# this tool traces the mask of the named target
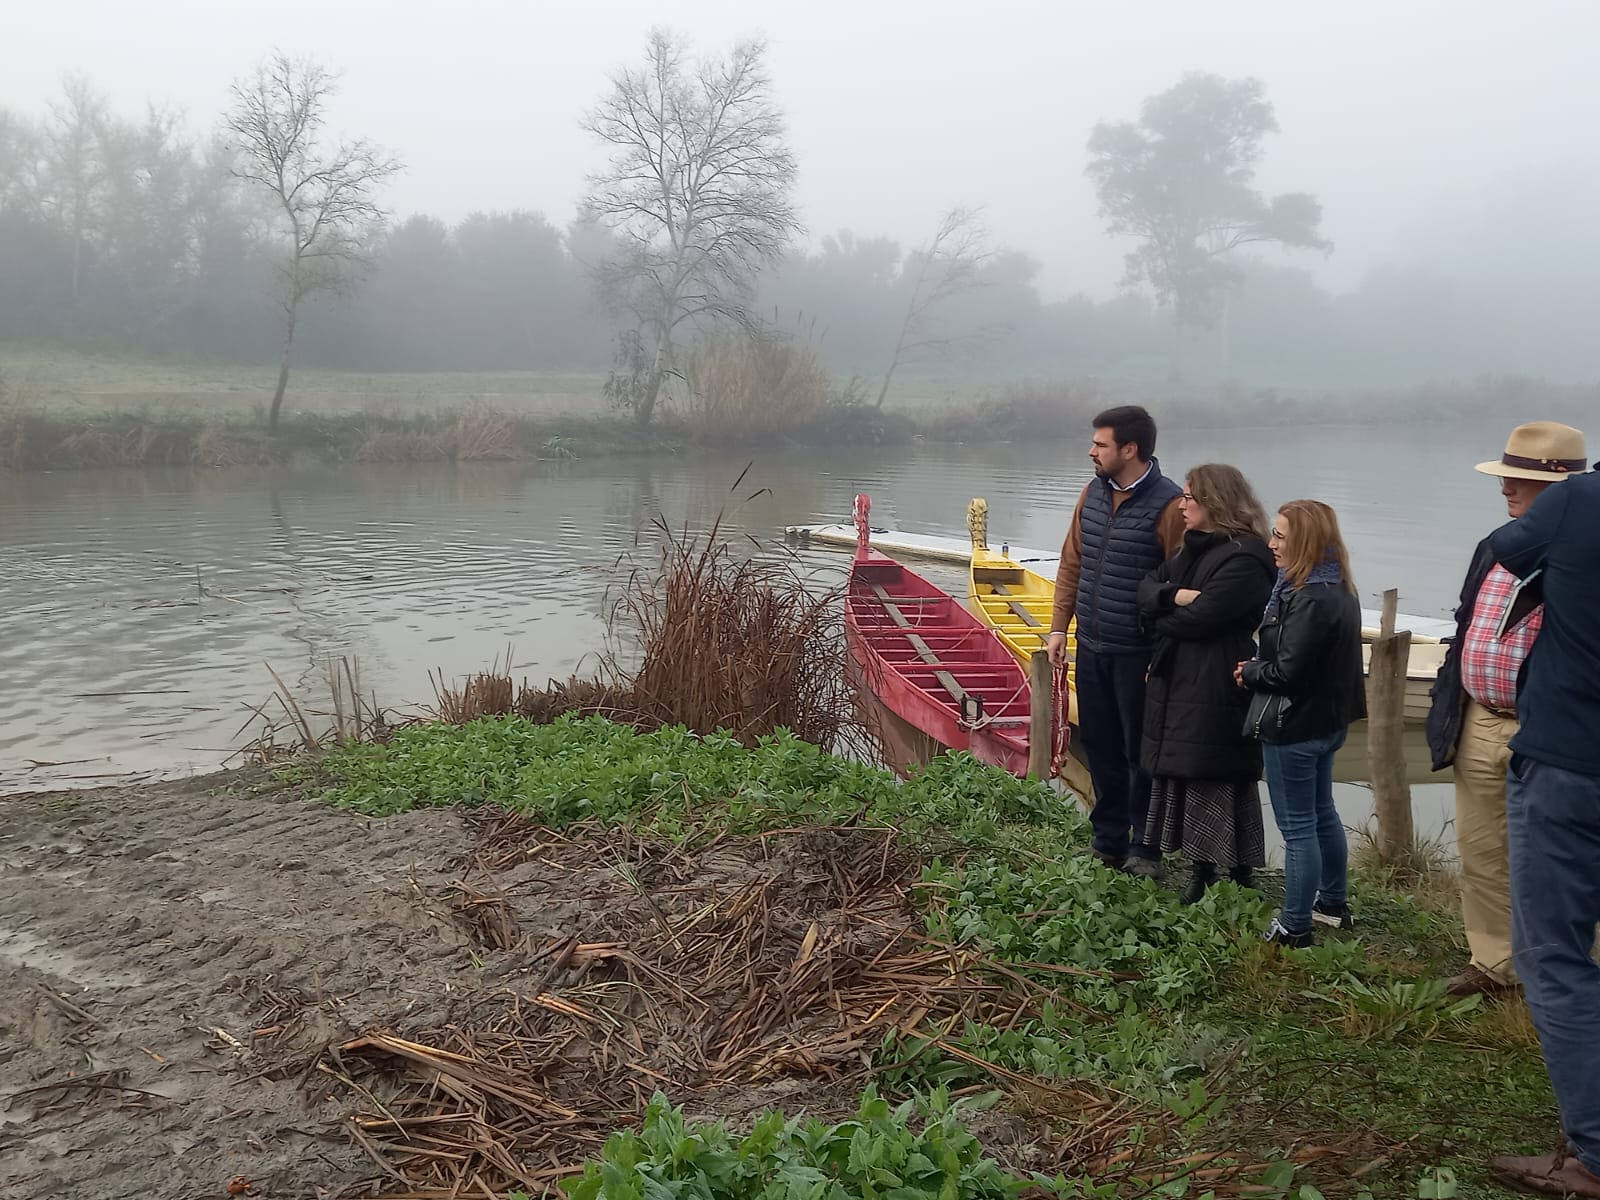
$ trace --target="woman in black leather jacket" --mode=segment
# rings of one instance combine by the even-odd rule
[[[1366,715],[1361,639],[1361,614],[1335,512],[1314,500],[1294,500],[1280,507],[1270,541],[1280,572],[1262,622],[1257,658],[1239,664],[1237,680],[1252,693],[1246,730],[1260,739],[1273,814],[1285,844],[1285,900],[1265,935],[1276,944],[1310,946],[1314,919],[1348,928],[1346,835],[1331,794],[1333,758],[1346,739],[1348,725]]]

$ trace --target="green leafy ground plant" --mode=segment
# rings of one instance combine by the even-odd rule
[[[316,774],[329,801],[375,816],[434,806],[493,804],[552,827],[621,826],[687,847],[724,832],[752,833],[810,823],[889,827],[927,863],[914,896],[931,939],[978,948],[1056,996],[1003,1026],[974,1024],[926,1037],[888,1037],[871,1055],[884,1087],[903,1093],[993,1082],[993,1068],[1086,1085],[1205,1113],[1205,1145],[1231,1145],[1237,1162],[1284,1158],[1263,1195],[1357,1194],[1300,1178],[1282,1139],[1299,1127],[1324,1140],[1370,1141],[1372,1160],[1359,1182],[1375,1196],[1413,1197],[1422,1164],[1436,1162],[1474,1195],[1497,1195],[1481,1164],[1495,1150],[1539,1147],[1559,1129],[1532,1033],[1505,1006],[1479,1007],[1446,1000],[1436,980],[1454,970],[1460,923],[1371,879],[1357,880],[1358,930],[1326,936],[1309,950],[1281,952],[1259,940],[1270,909],[1258,893],[1222,883],[1195,906],[1081,855],[1089,827],[1074,803],[1043,785],[1018,781],[960,754],[943,756],[907,782],[779,733],[748,750],[730,737],[699,737],[673,727],[644,733],[594,717],[534,726],[516,718],[483,718],[462,728],[426,724],[397,730],[383,746],[342,746],[319,761]],[[780,1189],[763,1173],[756,1194],[947,1196],[1009,1196],[1016,1182],[979,1166],[978,1150],[945,1127],[951,1112],[937,1114],[937,1134],[911,1132],[876,1101],[847,1132],[769,1117],[746,1140],[713,1130],[690,1133],[663,1102],[640,1133],[619,1134],[569,1194],[580,1196],[717,1196],[719,1187],[756,1187],[739,1154],[788,1165]],[[843,1146],[859,1136],[895,1141],[893,1183]],[[1161,1194],[1200,1196],[1204,1189],[1187,1176],[1161,1187]],[[1118,1194],[1078,1180],[1073,1195]],[[944,1159],[928,1154],[923,1137],[939,1138]],[[672,1139],[700,1168],[667,1152]]]

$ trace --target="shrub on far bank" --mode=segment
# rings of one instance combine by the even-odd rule
[[[1063,440],[1084,437],[1095,415],[1112,403],[1093,381],[1024,381],[1005,385],[996,393],[986,394],[974,404],[955,406],[921,416],[917,422],[923,435],[933,441],[972,442],[1034,440]]]
[[[683,376],[685,394],[678,407],[681,422],[690,435],[709,444],[736,444],[792,437],[816,423],[832,402],[833,381],[824,361],[813,345],[781,335],[736,333],[710,337],[696,344],[686,357]]]

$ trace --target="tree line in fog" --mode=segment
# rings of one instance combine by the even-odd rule
[[[1244,198],[1248,219],[1180,232],[1178,251],[1136,211],[1119,219],[1113,198],[1138,189],[1160,135],[1158,96],[1136,122],[1102,126],[1090,148],[1109,231],[1134,238],[1127,291],[1113,299],[1043,297],[1029,253],[988,243],[978,210],[956,210],[964,243],[939,242],[940,228],[914,244],[857,230],[800,238],[798,221],[773,229],[773,245],[722,281],[701,279],[695,296],[715,292],[691,328],[737,311],[740,322],[813,344],[837,372],[862,375],[869,400],[892,362],[955,360],[940,367],[967,378],[1036,375],[1165,376],[1178,349],[1186,375],[1266,383],[1376,383],[1506,372],[1570,381],[1600,375],[1591,239],[1567,236],[1561,223],[1577,219],[1552,182],[1461,199],[1486,237],[1471,240],[1454,261],[1395,263],[1372,270],[1354,291],[1330,293],[1307,268],[1266,262],[1251,248],[1259,240],[1323,248],[1311,197]],[[0,340],[97,352],[213,362],[274,362],[284,346],[283,205],[240,170],[239,106],[210,134],[199,135],[175,113],[120,109],[83,79],[70,79],[43,112],[0,111]],[[611,370],[653,348],[641,340],[659,296],[640,308],[640,280],[659,288],[664,262],[642,233],[592,201],[579,215],[479,211],[457,222],[384,212],[379,169],[371,207],[352,216],[349,249],[360,269],[306,290],[294,342],[297,363],[363,371]],[[774,175],[767,200],[782,205],[787,180]],[[1255,114],[1257,136],[1274,129],[1269,108]],[[934,284],[959,267],[959,284],[935,295]],[[707,77],[683,59],[685,86]],[[628,83],[619,73],[606,100]]]

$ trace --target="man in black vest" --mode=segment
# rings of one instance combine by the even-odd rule
[[[1159,873],[1160,849],[1144,842],[1150,782],[1139,767],[1146,678],[1151,640],[1142,627],[1137,599],[1139,581],[1181,545],[1184,527],[1179,505],[1182,488],[1162,475],[1154,453],[1157,427],[1147,411],[1136,405],[1109,409],[1096,417],[1090,454],[1096,473],[1077,503],[1061,554],[1048,650],[1057,665],[1066,660],[1066,630],[1077,616],[1076,688],[1080,733],[1096,794],[1091,816],[1094,833],[1092,852],[1109,865],[1151,877]]]

